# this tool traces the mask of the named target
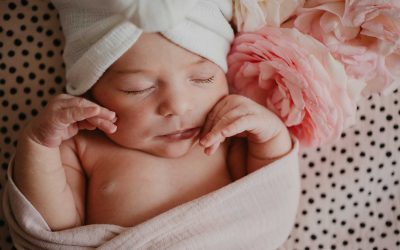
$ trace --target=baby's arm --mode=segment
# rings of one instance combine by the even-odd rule
[[[66,95],[59,95],[52,100],[40,115],[27,124],[20,136],[15,157],[15,164],[13,174],[13,179],[20,190],[40,213],[52,230],[61,230],[84,224],[84,183],[85,177],[75,150],[75,146],[72,137],[76,135],[80,129],[93,129],[97,127],[106,132],[112,132],[116,129],[111,121],[115,118],[115,114],[85,99]]]
[[[232,142],[245,144],[245,146],[236,147],[243,150],[236,150],[236,154],[240,153],[245,154],[246,172],[250,173],[266,165],[288,153],[292,147],[292,142],[288,130],[280,119],[272,112],[248,98],[236,95],[228,95],[218,102],[208,116],[204,129],[203,136],[199,143],[205,147],[205,153],[212,154],[225,139],[225,138],[234,136],[244,138],[241,140],[236,139]],[[238,157],[230,155],[229,157]],[[236,161],[228,161],[233,163]]]

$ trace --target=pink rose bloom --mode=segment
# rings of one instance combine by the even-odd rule
[[[342,20],[347,25],[357,27],[361,27],[360,36],[374,38],[374,43],[369,46],[371,50],[375,51],[379,55],[378,66],[378,72],[385,72],[380,74],[376,74],[374,78],[370,80],[371,84],[369,84],[365,90],[366,93],[371,93],[379,91],[384,87],[384,92],[390,92],[400,85],[400,0],[377,0],[373,1],[369,0],[347,0],[344,14]]]
[[[298,7],[300,7],[304,4],[304,0],[234,0],[233,3],[233,22],[237,31],[242,32],[248,32],[257,30],[266,25],[278,27],[292,15]]]
[[[289,27],[295,27],[302,32],[310,35],[322,42],[327,46],[335,58],[343,63],[349,76],[366,83],[366,87],[363,90],[363,94],[367,96],[373,93],[387,93],[391,91],[400,84],[400,1],[394,0],[307,0],[303,8],[298,9],[296,16],[282,26]]]
[[[355,122],[356,102],[360,91],[355,88],[358,84],[349,80],[342,64],[334,59],[327,48],[317,40],[301,33],[297,29],[276,28],[267,26],[255,32],[241,34],[235,38],[228,59],[228,80],[231,85],[232,92],[247,96],[265,106],[279,116],[289,129],[300,141],[303,146],[316,146],[335,141],[340,135],[343,129]]]

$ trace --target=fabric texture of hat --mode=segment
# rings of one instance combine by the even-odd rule
[[[58,10],[65,38],[64,58],[66,65],[67,93],[75,95],[81,95],[91,88],[112,63],[124,54],[137,40],[143,32],[159,32],[166,38],[180,46],[213,62],[219,66],[226,72],[227,68],[226,57],[233,39],[233,31],[229,23],[232,16],[232,2],[227,0],[110,0],[52,0]]]

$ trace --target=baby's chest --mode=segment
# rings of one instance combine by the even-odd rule
[[[134,155],[114,154],[110,153],[106,154],[98,154],[100,158],[92,168],[88,181],[89,194],[97,199],[106,199],[110,197],[126,196],[137,197],[153,197],[156,199],[164,199],[168,197],[175,200],[179,195],[183,199],[195,196],[199,196],[203,194],[219,188],[231,182],[224,155],[221,153],[211,157],[207,157],[173,160],[159,160],[155,158],[147,158],[142,155]]]
[[[158,164],[144,160],[136,159],[125,159],[121,157],[117,159],[110,159],[105,156],[94,169],[88,179],[87,192],[87,223],[109,223],[127,226],[134,225],[179,205],[216,190],[231,183],[230,177],[224,161],[192,162],[185,164],[181,164],[171,165],[163,163]]]

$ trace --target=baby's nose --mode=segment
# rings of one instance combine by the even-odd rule
[[[159,114],[165,117],[177,116],[181,116],[184,115],[192,110],[193,110],[194,102],[193,98],[186,94],[181,91],[165,96],[164,100],[160,103],[159,108]]]

